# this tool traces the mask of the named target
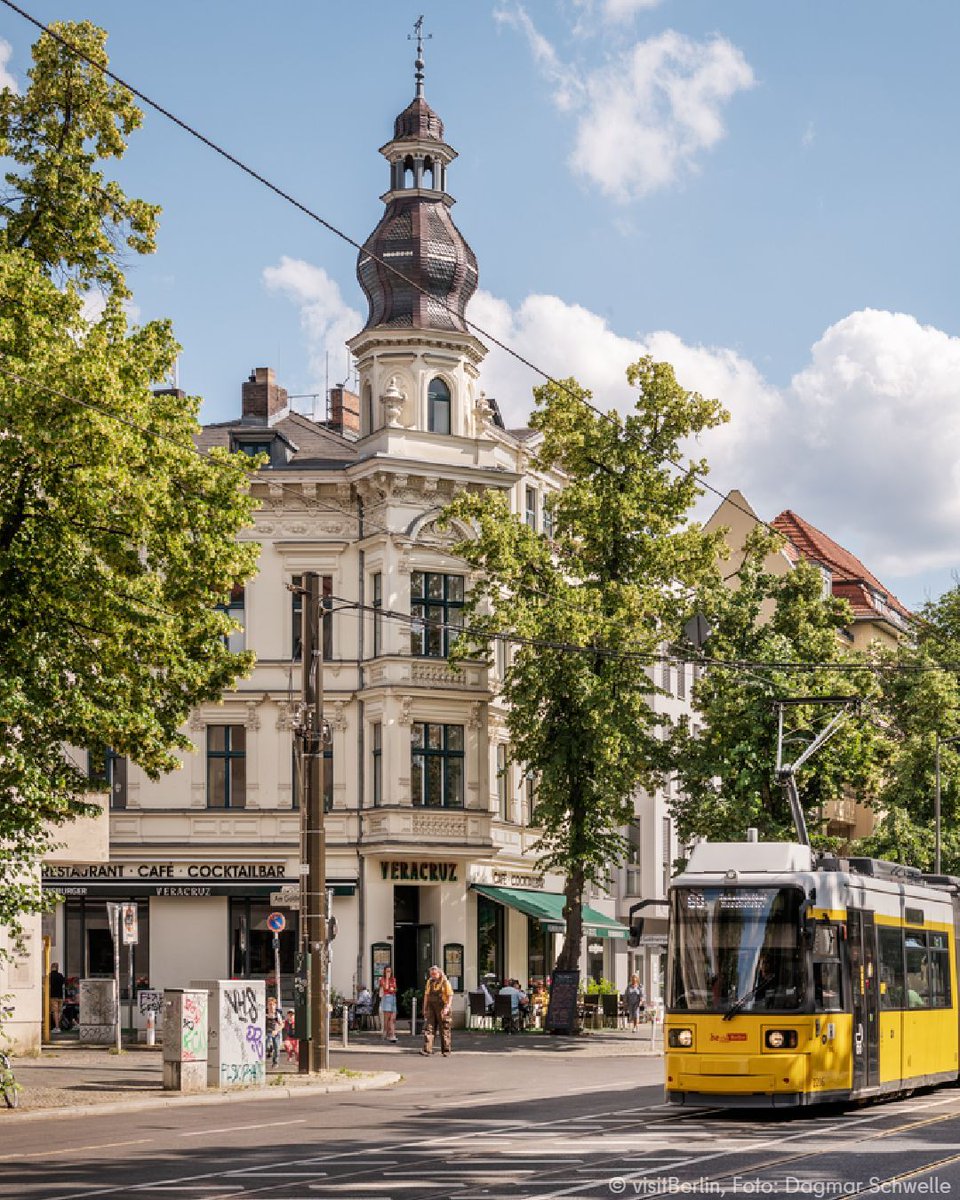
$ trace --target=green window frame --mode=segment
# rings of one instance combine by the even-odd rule
[[[411,575],[411,654],[421,657],[447,658],[463,624],[464,576],[414,570]]]
[[[206,733],[207,783],[207,808],[228,809],[244,808],[246,804],[246,728],[242,725],[208,725]]]
[[[411,784],[413,805],[419,807],[446,808],[462,808],[464,804],[464,727],[460,725],[414,722],[411,729]]]

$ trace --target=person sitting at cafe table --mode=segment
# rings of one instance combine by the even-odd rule
[[[526,1010],[529,1004],[528,996],[519,988],[519,982],[515,979],[511,979],[500,989],[499,996],[509,995],[510,999],[513,1025],[518,1027],[521,1011]]]

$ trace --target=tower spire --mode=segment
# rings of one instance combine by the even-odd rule
[[[414,34],[407,34],[408,40],[412,40],[416,36],[417,46],[417,55],[415,63],[416,96],[422,98],[424,94],[424,73],[423,42],[432,38],[432,34],[423,35],[423,27],[424,17],[421,13],[414,25]]]

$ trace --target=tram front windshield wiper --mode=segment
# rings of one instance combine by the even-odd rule
[[[723,1020],[727,1021],[737,1014],[750,999],[754,997],[761,985],[761,980],[745,993],[741,996],[737,998],[724,1014]]]

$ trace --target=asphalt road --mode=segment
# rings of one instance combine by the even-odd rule
[[[712,1195],[747,1200],[763,1197],[921,1196],[960,1199],[960,1091],[948,1088],[892,1103],[799,1116],[731,1114],[706,1110],[678,1110],[662,1104],[659,1060],[626,1052],[595,1058],[559,1052],[457,1053],[448,1059],[376,1053],[349,1058],[352,1068],[403,1070],[405,1083],[384,1091],[116,1114],[49,1118],[0,1127],[0,1196],[5,1200],[70,1200],[159,1196],[187,1200],[243,1196],[276,1200],[456,1197],[466,1200],[506,1198]]]

